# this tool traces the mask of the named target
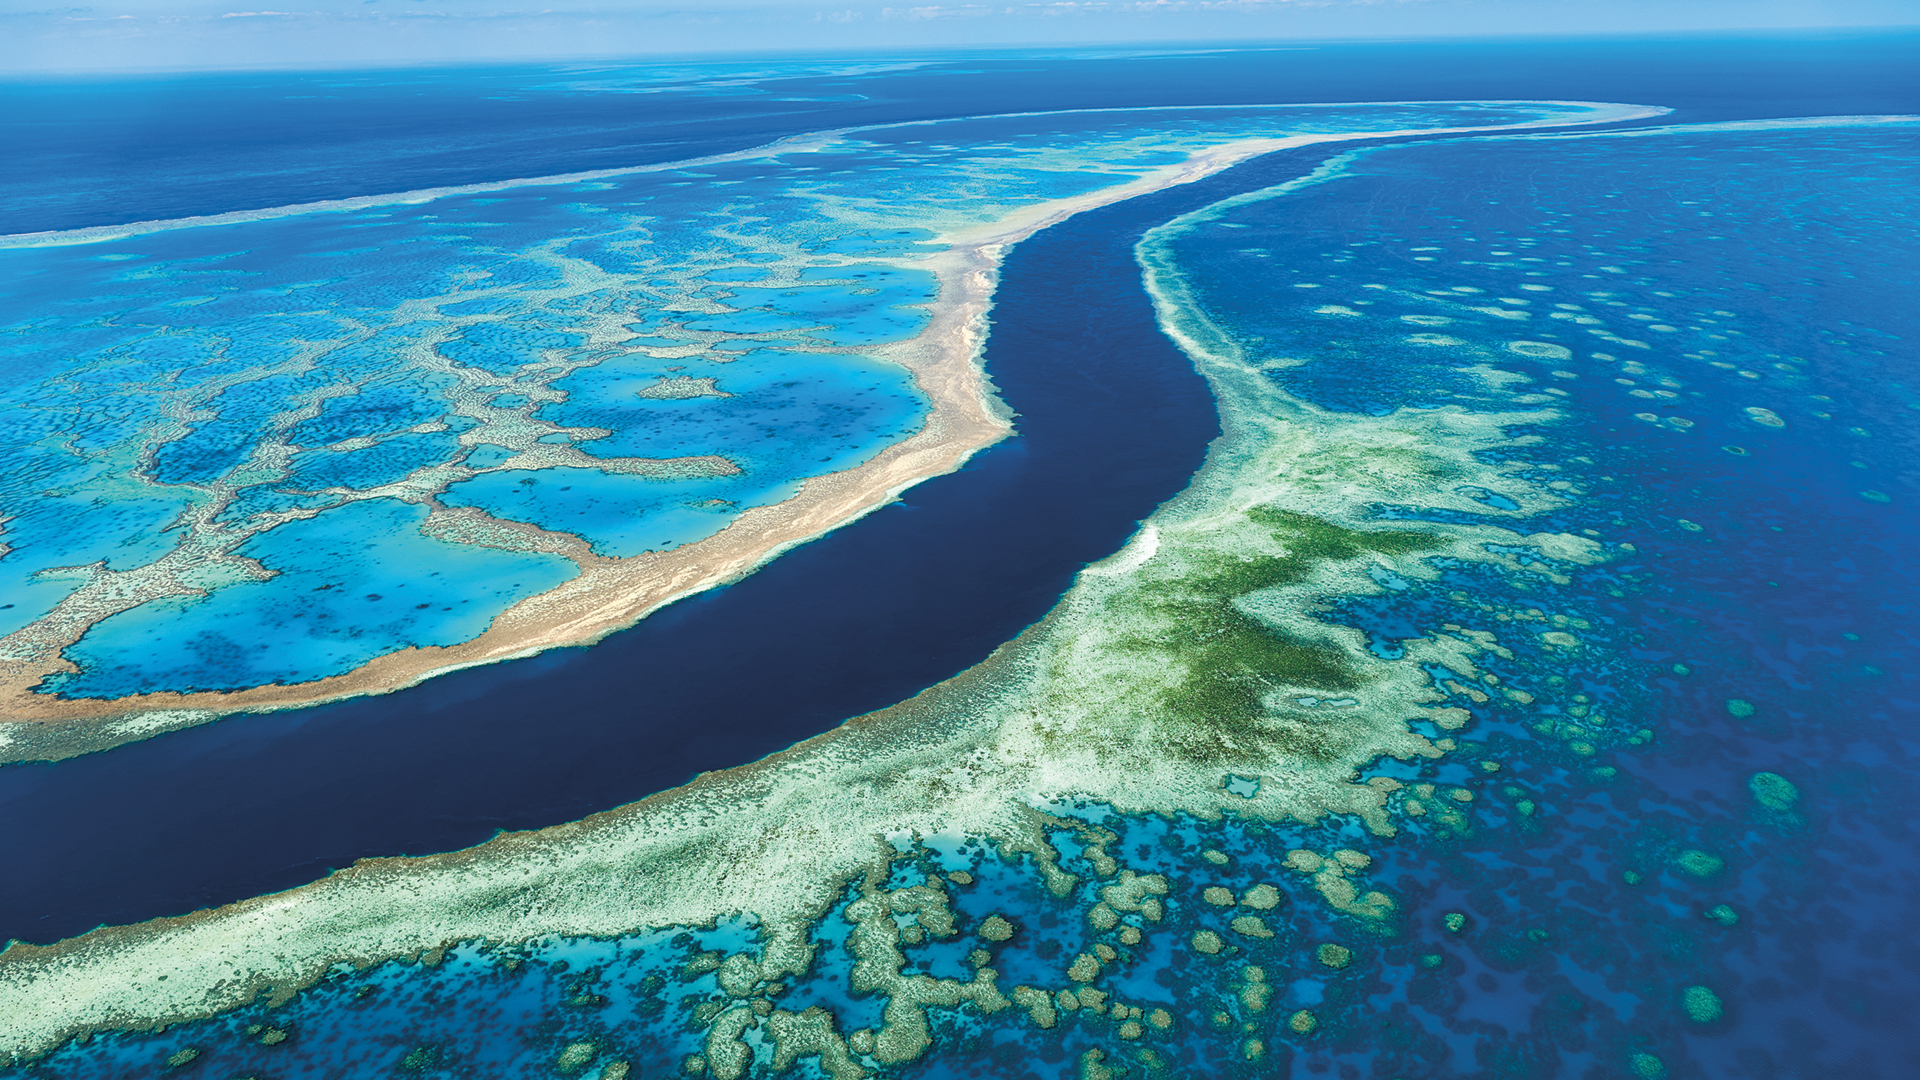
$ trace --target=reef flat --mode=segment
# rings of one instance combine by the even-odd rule
[[[1055,613],[984,666],[890,710],[854,721],[783,754],[582,822],[427,859],[367,861],[303,889],[181,918],[99,932],[48,948],[16,944],[0,957],[0,996],[56,994],[63,1005],[9,1029],[8,1052],[31,1055],[76,1032],[172,1024],[242,1006],[265,993],[280,1002],[344,964],[369,967],[479,942],[515,949],[557,937],[601,938],[721,923],[749,912],[758,951],[744,988],[801,977],[815,958],[814,927],[856,887],[940,937],[934,884],[892,882],[889,867],[944,850],[945,874],[984,874],[985,851],[1064,898],[1095,887],[1106,911],[1085,916],[1106,940],[1069,963],[1046,995],[1057,1012],[1068,982],[1084,986],[1188,899],[1191,883],[1111,846],[1104,814],[1293,825],[1351,821],[1361,837],[1391,837],[1412,817],[1466,830],[1466,787],[1397,780],[1376,763],[1438,761],[1456,752],[1475,697],[1532,703],[1528,690],[1498,690],[1482,665],[1520,643],[1462,626],[1415,637],[1391,661],[1374,654],[1363,633],[1319,617],[1327,596],[1380,597],[1458,566],[1555,586],[1618,555],[1588,535],[1531,528],[1531,519],[1572,501],[1551,463],[1489,457],[1541,441],[1509,430],[1553,421],[1552,399],[1512,391],[1487,408],[1446,407],[1357,416],[1313,405],[1281,390],[1267,374],[1274,357],[1253,354],[1210,320],[1177,269],[1169,247],[1230,207],[1167,225],[1144,242],[1139,256],[1166,325],[1214,386],[1227,432],[1190,491],[1155,515],[1128,549],[1089,569]],[[1259,912],[1281,885],[1317,898],[1365,934],[1388,933],[1399,903],[1369,881],[1371,857],[1346,843],[1286,850],[1273,880],[1235,883],[1252,899],[1219,930],[1194,930],[1187,940],[1204,956],[1273,934]],[[885,941],[872,941],[872,988],[894,986],[904,1003],[881,1060],[908,1060],[926,1006],[1000,1007],[981,964],[969,990],[888,979]],[[1527,648],[1605,651],[1575,616],[1517,613]],[[1479,359],[1558,357],[1561,345],[1505,336],[1472,352]],[[736,1014],[706,1057],[721,1060],[764,1012]],[[1379,505],[1411,506],[1473,520],[1383,520]],[[1189,167],[1189,177],[1271,143],[1240,144]],[[1007,991],[1036,1019],[1047,1015],[1032,987]],[[1055,205],[1018,224],[1029,231],[1063,209]],[[1483,492],[1502,491],[1508,506],[1488,508]]]
[[[192,324],[153,310],[96,323],[43,317],[14,336],[23,356],[74,338],[87,379],[52,372],[46,385],[104,387],[118,410],[159,393],[167,405],[151,419],[134,408],[112,424],[23,401],[46,431],[23,481],[66,476],[55,503],[20,502],[8,549],[23,577],[0,653],[7,688],[5,752],[15,760],[64,757],[233,713],[391,690],[449,670],[594,640],[677,598],[725,582],[957,465],[1010,430],[982,382],[977,355],[1001,251],[1076,211],[1209,175],[1256,154],[1317,141],[1438,130],[1448,118],[1499,127],[1650,116],[1635,107],[1505,103],[1366,106],[1337,106],[1056,114],[943,122],[990,126],[1023,168],[1007,172],[988,151],[914,139],[940,123],[833,132],[703,161],[424,191],[164,222],[7,238],[27,275],[71,274],[42,305],[103,310],[131,283],[205,286],[195,275],[273,279],[305,264],[248,262],[235,243],[281,244],[309,258],[364,257],[422,241],[456,244],[471,265],[400,261],[387,275],[249,284],[243,305],[220,321],[235,285],[148,305],[194,311]],[[861,169],[915,172],[907,202],[852,192]],[[82,546],[44,524],[87,499],[99,527]],[[825,422],[793,424],[794,402],[772,391],[813,381]],[[90,251],[97,244],[139,238],[177,245],[164,257]],[[507,230],[512,242],[486,246],[448,227]],[[770,210],[727,186],[773,185]],[[343,574],[377,586],[363,597],[335,591]],[[775,422],[782,434],[741,445],[746,429]],[[662,188],[690,188],[668,214],[657,204]],[[815,159],[848,166],[815,180]],[[327,306],[289,312],[287,296]],[[575,201],[548,206],[553,186]]]

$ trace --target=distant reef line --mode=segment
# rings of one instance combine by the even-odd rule
[[[839,128],[803,133],[739,151],[640,165],[433,187],[288,204],[270,207],[66,229],[0,234],[0,250],[94,244],[180,229],[239,224],[319,213],[346,212],[389,206],[417,205],[448,197],[497,192],[527,187],[568,185],[816,150],[862,132],[955,122],[1030,116],[1185,111],[1401,106],[1420,104],[1543,104],[1638,110],[1634,113],[1580,121],[1556,120],[1552,124],[1612,122],[1663,114],[1668,109],[1589,102],[1529,101],[1402,101],[1171,106],[1065,110],[977,115]],[[1355,138],[1410,134],[1415,132],[1375,132],[1326,138]],[[1856,120],[1868,118],[1841,117],[1824,119]],[[1530,123],[1505,127],[1541,126]],[[1497,130],[1492,127],[1460,130]]]

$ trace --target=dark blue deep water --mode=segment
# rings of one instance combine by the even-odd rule
[[[1379,847],[1375,877],[1402,898],[1406,928],[1335,979],[1287,987],[1288,1008],[1312,1004],[1337,1038],[1251,1066],[1189,1048],[1183,1075],[1897,1077],[1920,1074],[1920,1039],[1907,1004],[1920,990],[1920,875],[1913,655],[1920,394],[1913,296],[1920,268],[1903,216],[1920,152],[1909,128],[1773,134],[1743,157],[1725,135],[1561,142],[1426,140],[1360,157],[1348,178],[1234,211],[1241,235],[1184,253],[1215,320],[1278,351],[1324,342],[1275,273],[1422,289],[1498,287],[1490,244],[1524,245],[1557,302],[1611,262],[1621,304],[1740,313],[1742,336],[1686,367],[1688,424],[1661,420],[1657,375],[1583,367],[1551,455],[1596,496],[1536,528],[1601,531],[1638,549],[1579,585],[1618,666],[1566,672],[1586,709],[1643,717],[1655,734],[1600,785],[1578,759],[1535,753],[1514,718],[1475,708],[1506,771],[1472,781],[1502,827]],[[1207,181],[1079,216],[1018,246],[1007,261],[985,360],[1019,436],[733,586],[681,602],[598,645],[455,674],[385,697],[217,723],[75,759],[2,768],[0,936],[39,942],[286,888],[364,856],[441,851],[606,809],[773,751],[965,670],[1043,615],[1082,565],[1113,552],[1154,507],[1184,487],[1219,428],[1206,384],[1157,328],[1132,250],[1143,232],[1181,214],[1309,172],[1332,152],[1314,148],[1261,159]],[[686,157],[848,123],[1049,108],[1256,101],[1571,98],[1669,105],[1668,123],[1920,111],[1920,37],[1858,40],[1479,43],[1153,58],[969,57],[886,75],[813,74],[723,95],[690,84],[649,95],[600,94],[548,69],[217,76],[167,82],[20,86],[0,195],[0,232],[58,228]],[[1477,385],[1445,363],[1357,336],[1275,376],[1292,395],[1340,414],[1476,400]],[[386,1072],[419,1041],[420,985],[360,1011],[345,984],[302,998],[282,1017],[313,1047],[357,1047],[285,1076]],[[1337,618],[1369,632],[1382,654],[1506,588],[1464,566],[1432,586],[1353,602]],[[990,1025],[908,1070],[918,1076],[1066,1076],[1076,1065],[1071,1035],[1037,1049]],[[1126,825],[1129,849],[1218,847],[1256,867],[1274,845],[1232,824],[1146,821]],[[531,969],[446,1023],[537,1022],[563,993]],[[1788,775],[1801,792],[1793,812],[1770,812],[1748,793],[1758,771]],[[1693,1024],[1669,1000],[1695,983],[1715,986],[1725,1014]],[[615,987],[605,1021],[650,1031],[659,1008]],[[1326,938],[1325,912],[1282,909],[1295,943]],[[1357,843],[1336,824],[1287,834],[1287,844]],[[668,1075],[680,1048],[665,1036],[634,1055]],[[1570,309],[1560,338],[1539,318],[1517,337],[1585,342]],[[505,1049],[467,1075],[527,1075]],[[1183,956],[1165,956],[1167,980],[1212,978]],[[574,966],[640,964],[613,945]],[[1709,873],[1674,868],[1689,850],[1721,860]],[[1658,1047],[1662,1074],[1625,1070]],[[1457,910],[1472,932],[1448,933],[1440,918]]]
[[[285,205],[299,202],[668,161],[750,147],[796,132],[911,120],[1058,109],[1183,105],[1525,98],[1660,103],[1703,118],[1894,112],[1915,87],[1911,31],[1862,36],[1551,40],[1323,45],[1144,55],[1015,50],[897,57],[827,56],[789,76],[756,62],[467,67],[0,81],[9,107],[0,119],[0,233],[62,229]],[[922,62],[904,71],[873,71],[892,59]]]

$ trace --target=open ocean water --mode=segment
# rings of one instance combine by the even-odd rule
[[[1419,639],[1481,642],[1469,659],[1428,666],[1473,751],[1434,762],[1380,760],[1373,774],[1399,785],[1392,840],[1339,816],[1310,826],[1060,809],[1116,834],[1106,849],[1176,884],[1149,908],[1089,884],[1063,897],[978,840],[931,845],[888,888],[952,880],[951,916],[971,933],[1000,913],[1019,933],[984,932],[1002,988],[1047,984],[1112,929],[1135,951],[1125,969],[1049,1009],[936,1009],[923,1057],[790,1056],[765,1035],[716,1040],[715,1024],[749,1030],[754,974],[719,958],[753,945],[752,921],[612,940],[552,940],[505,954],[475,947],[345,973],[282,1004],[56,1050],[32,1075],[485,1076],[795,1073],[841,1076],[1899,1077],[1918,1067],[1914,874],[1913,643],[1918,248],[1906,220],[1920,179],[1920,124],[1866,120],[1920,111],[1917,39],[1517,43],[1199,55],[990,55],[904,67],[858,62],[656,70],[648,94],[609,91],[633,75],[539,69],[196,77],[148,85],[45,84],[6,90],[44,103],[5,186],[12,233],[684,159],[826,127],[1050,108],[1302,101],[1581,99],[1671,107],[1627,131],[1419,138],[1355,150],[1313,146],[1073,218],[1014,248],[1004,270],[985,361],[1019,434],[888,508],[594,646],[449,675],[389,696],[220,722],[65,761],[4,766],[0,934],[35,943],[285,888],[367,855],[437,852],[606,809],[775,750],[956,674],[1045,614],[1085,564],[1109,555],[1200,467],[1210,441],[1274,403],[1297,425],[1352,432],[1411,409],[1500,436],[1474,452],[1496,472],[1557,496],[1423,479],[1528,530],[1592,537],[1604,563],[1434,561],[1425,577],[1378,568],[1379,590],[1325,598],[1314,618],[1359,632],[1380,662],[1400,663]],[[888,1022],[845,943],[874,923],[872,892],[854,889],[818,928],[815,967],[777,990],[782,1010],[826,1009],[844,1034]],[[1390,920],[1349,918],[1297,884],[1333,848],[1351,854],[1396,905]],[[909,971],[961,981],[980,963],[922,907]],[[1381,530],[1479,521],[1411,490],[1364,509]],[[138,90],[161,111],[115,137],[103,103]],[[836,414],[890,432],[909,418],[865,406]],[[887,394],[878,364],[839,393]],[[596,389],[583,383],[568,404],[591,427]],[[1066,865],[1101,861],[1060,833]],[[1009,133],[980,121],[964,137],[983,142]]]

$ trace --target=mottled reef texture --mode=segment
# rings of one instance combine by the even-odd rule
[[[1370,653],[1360,633],[1315,618],[1326,597],[1378,594],[1382,575],[1431,582],[1437,560],[1560,581],[1609,556],[1595,539],[1474,524],[1382,524],[1374,510],[1385,503],[1517,522],[1580,496],[1552,483],[1553,464],[1523,460],[1538,437],[1508,433],[1553,419],[1553,406],[1519,393],[1509,408],[1404,410],[1380,416],[1325,411],[1291,397],[1198,309],[1167,248],[1193,221],[1184,219],[1149,235],[1139,253],[1164,326],[1213,384],[1226,432],[1188,491],[1160,510],[1126,549],[1087,570],[1048,618],[964,675],[763,760],[582,821],[429,858],[368,860],[306,887],[188,916],[99,931],[47,948],[15,945],[0,957],[0,1054],[36,1055],[76,1032],[161,1025],[218,1012],[265,994],[285,999],[343,962],[362,966],[481,940],[503,946],[557,935],[608,937],[753,913],[765,939],[753,973],[763,981],[810,967],[814,923],[851,887],[862,889],[858,978],[893,989],[887,1025],[855,1051],[902,1062],[926,1048],[925,1008],[968,1000],[981,1010],[1018,1006],[1040,1024],[1073,993],[997,987],[985,969],[971,982],[903,981],[883,912],[918,911],[918,925],[938,934],[939,896],[888,891],[879,884],[898,853],[886,838],[985,837],[1008,859],[1025,854],[1057,895],[1073,883],[1046,834],[1082,826],[1049,812],[1064,800],[1141,813],[1305,822],[1346,814],[1376,835],[1392,835],[1397,814],[1463,817],[1461,793],[1361,776],[1378,759],[1441,758],[1465,718],[1427,671],[1497,693],[1474,659],[1506,648],[1494,632],[1463,629],[1417,639],[1391,661]],[[985,235],[957,238],[941,265],[943,295],[935,325],[900,357],[951,417],[865,468],[818,484],[718,547],[714,562],[654,563],[591,600],[581,593],[476,644],[466,663],[607,632],[666,598],[746,570],[782,547],[845,520],[1005,432],[983,399],[974,355],[1000,249],[1077,208],[1197,177],[1261,151],[1327,137],[1235,143],[1158,176],[1090,198],[1037,208]],[[1286,865],[1335,909],[1361,922],[1391,916],[1395,901],[1369,884],[1364,853],[1295,851]],[[1101,853],[1108,912],[1150,913],[1165,887]],[[716,1075],[737,1075],[738,1034],[760,1017],[750,1009],[713,1018],[708,1054]],[[838,1077],[839,1036],[804,1015],[776,1015],[786,1044],[811,1048]],[[1258,939],[1273,888],[1248,880],[1232,932]],[[1508,492],[1515,509],[1495,512],[1459,492],[1481,488]],[[1491,348],[1458,343],[1462,364],[1493,360]],[[1535,637],[1544,629],[1521,620],[1498,631]],[[1090,978],[1103,961],[1097,951],[1073,962]],[[1555,624],[1564,651],[1583,648],[1579,636]],[[1260,976],[1248,970],[1246,992],[1263,1001]],[[1298,1033],[1318,1023],[1304,1010],[1290,1022]],[[1131,1006],[1123,1025],[1158,1022]],[[393,671],[417,679],[431,665]]]

